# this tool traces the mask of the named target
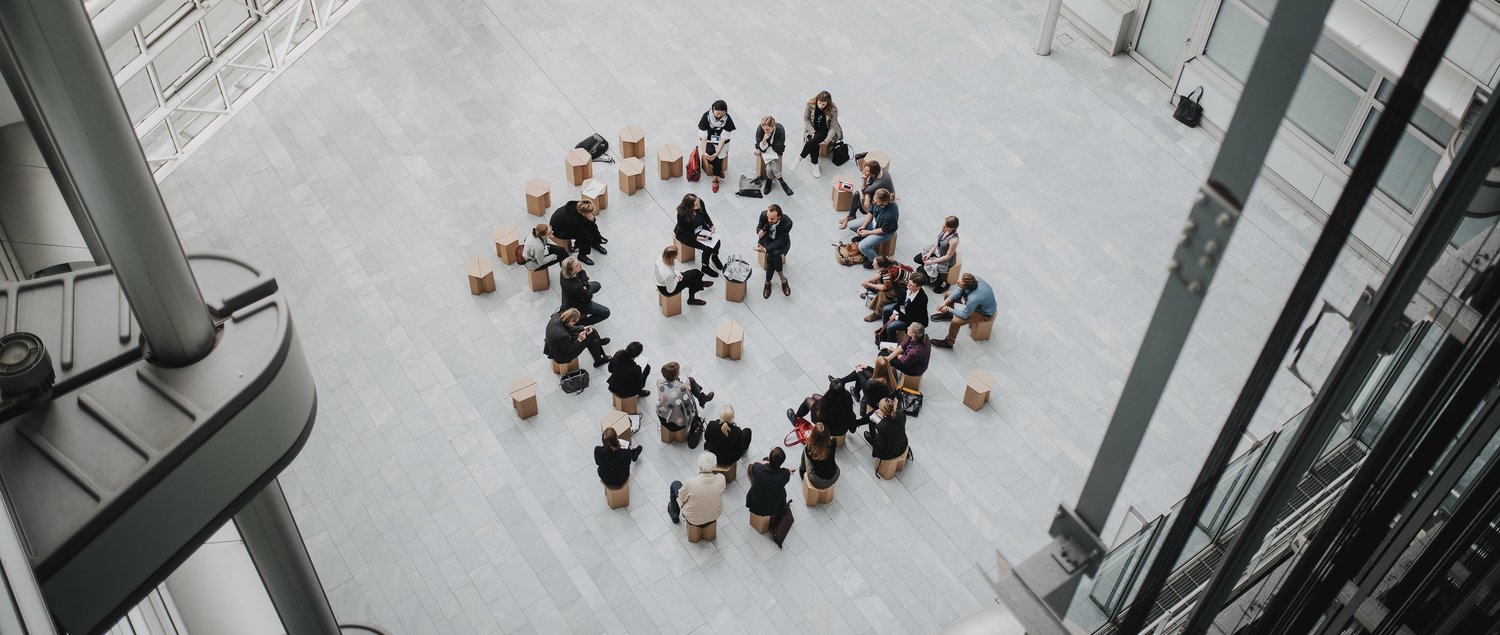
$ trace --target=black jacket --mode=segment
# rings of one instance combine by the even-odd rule
[[[577,325],[569,326],[563,323],[560,316],[554,315],[549,321],[546,327],[543,349],[544,354],[551,360],[561,363],[565,363],[576,359],[587,349],[587,345],[583,342],[578,341],[576,335],[585,328]]]
[[[763,516],[775,516],[781,514],[787,502],[786,485],[790,482],[791,474],[786,468],[772,468],[769,464],[755,463],[749,466],[748,470],[751,480],[751,485],[746,495],[746,506],[751,514]]]
[[[611,359],[608,368],[610,374],[607,384],[611,393],[623,397],[637,396],[644,388],[647,382],[649,370],[641,368],[635,360],[622,355],[617,355]]]
[[[735,463],[744,453],[748,445],[745,441],[745,431],[737,425],[731,424],[728,435],[721,432],[722,421],[715,420],[706,424],[704,434],[704,450],[715,454],[718,466],[727,466]]]
[[[556,209],[550,218],[549,223],[554,234],[560,239],[572,240],[598,236],[597,224],[577,211],[577,200],[571,200]]]
[[[908,323],[918,323],[926,327],[929,323],[928,296],[925,290],[919,290],[917,295],[909,300],[906,299],[904,288],[895,299],[897,305],[896,310],[897,320]]]
[[[706,211],[706,203],[703,208],[697,212],[696,223],[687,222],[680,215],[674,227],[674,237],[679,241],[688,245],[692,245],[698,242],[697,231],[698,227],[711,227],[716,225]]]
[[[824,460],[818,461],[811,458],[805,448],[802,456],[802,469],[810,472],[825,480],[836,480],[839,474],[839,469],[836,461],[837,449],[837,443],[830,441],[828,455]]]
[[[628,481],[632,459],[632,452],[628,449],[610,450],[601,445],[594,448],[594,457],[597,467],[597,473],[601,481],[607,486],[617,488],[623,486]]]
[[[767,232],[764,236],[759,236],[757,241],[768,253],[773,252],[780,253],[784,255],[789,252],[790,244],[790,236],[793,226],[792,220],[787,214],[783,213],[777,226],[775,240],[770,239],[770,225],[768,221],[766,211],[761,211],[756,228],[758,232],[763,231]]]
[[[594,294],[590,287],[587,271],[580,271],[576,276],[570,277],[564,275],[560,276],[561,280],[561,305],[559,311],[574,307],[586,316],[592,303]]]
[[[779,156],[784,156],[786,143],[785,138],[785,130],[782,124],[776,122],[769,145],[771,150]],[[766,136],[763,127],[756,125],[755,147],[758,151]]]
[[[838,436],[846,434],[855,427],[856,417],[853,400],[849,399],[848,404],[841,407],[837,404],[830,403],[826,395],[818,404],[814,416],[816,422],[823,423],[831,435]]]
[[[885,381],[876,381],[872,379],[867,384],[861,402],[862,407],[872,410],[877,409],[881,400],[895,396],[896,391],[894,387],[886,385]],[[870,372],[873,370],[868,368],[866,372]]]
[[[905,430],[906,422],[906,415],[898,408],[894,415],[883,419],[872,427],[873,441],[872,446],[872,456],[877,459],[888,460],[896,459],[903,455],[907,449],[908,441]]]

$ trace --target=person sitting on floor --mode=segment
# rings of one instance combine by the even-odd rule
[[[681,382],[681,368],[677,362],[668,362],[661,367],[662,378],[658,383],[658,399],[657,412],[661,425],[673,432],[682,431],[699,417],[699,409],[714,398],[714,392],[704,392],[699,384],[691,377]]]
[[[687,193],[677,207],[677,220],[674,226],[674,236],[679,243],[702,252],[701,269],[705,275],[716,278],[719,274],[715,269],[723,270],[724,265],[720,257],[721,244],[716,237],[716,227],[701,198],[695,194]]]
[[[568,251],[550,240],[552,235],[551,228],[548,224],[537,224],[531,231],[522,251],[523,264],[528,270],[533,271],[544,269],[560,262],[568,255]]]
[[[905,342],[890,350],[882,356],[889,364],[892,369],[905,375],[920,376],[924,374],[929,365],[931,348],[931,344],[926,335],[925,328],[921,323],[912,323],[907,328],[907,337]]]
[[[760,215],[757,225],[757,245],[754,250],[766,253],[766,264],[765,269],[766,279],[763,291],[763,299],[771,296],[772,274],[779,275],[784,295],[791,296],[791,290],[784,269],[785,259],[790,247],[790,236],[793,226],[792,220],[784,214],[780,206],[772,203]]]
[[[906,431],[906,414],[898,407],[895,399],[888,398],[882,400],[871,428],[864,433],[864,437],[871,447],[873,457],[880,460],[893,460],[901,458],[906,453],[908,446]]]
[[[963,273],[960,279],[958,291],[952,294],[937,308],[937,312],[930,317],[934,320],[949,320],[949,332],[943,340],[933,340],[932,345],[938,348],[949,349],[953,347],[958,331],[962,325],[993,319],[997,311],[997,302],[991,286],[970,273]]]
[[[650,365],[643,366],[637,365],[637,358],[643,351],[643,345],[637,341],[633,341],[613,356],[608,368],[610,373],[607,385],[611,393],[618,397],[627,398],[632,396],[645,397],[650,396],[650,391],[645,389],[650,373]]]
[[[567,257],[561,268],[561,310],[572,308],[576,309],[584,316],[579,323],[585,326],[591,326],[606,320],[612,314],[608,308],[594,300],[594,296],[603,287],[600,283],[591,281],[579,258]]]
[[[578,358],[586,349],[594,360],[594,367],[604,366],[611,361],[611,357],[605,353],[603,347],[609,343],[609,338],[602,338],[593,327],[579,325],[581,314],[577,309],[567,309],[553,316],[546,326],[543,351],[548,358],[559,364],[566,364]]]
[[[552,233],[558,238],[572,241],[572,249],[577,251],[579,260],[588,265],[595,264],[588,255],[596,250],[601,254],[607,254],[607,250],[602,246],[609,241],[603,237],[597,225],[597,211],[593,202],[588,200],[571,200],[555,210],[550,219]]]
[[[704,450],[713,453],[716,457],[718,466],[722,469],[734,464],[747,452],[751,441],[752,431],[734,424],[735,410],[731,405],[724,405],[721,410],[719,419],[710,422],[706,425],[703,443]]]
[[[704,280],[704,272],[700,268],[679,273],[675,270],[679,251],[674,244],[664,250],[655,269],[655,276],[659,293],[668,297],[675,296],[685,290],[688,294],[688,305],[703,306],[707,302],[697,298],[696,294],[706,288],[713,286],[714,282],[710,280]]]
[[[608,487],[616,489],[625,486],[629,479],[631,462],[637,461],[644,448],[638,445],[629,449],[624,449],[615,429],[611,427],[603,429],[601,445],[594,448],[594,457],[597,468],[597,473],[602,483]]]
[[[878,405],[880,400],[895,395],[897,383],[889,361],[885,357],[877,356],[873,366],[857,365],[854,371],[842,378],[828,377],[830,383],[848,384],[853,381],[854,389],[850,391],[855,398],[860,400],[862,413],[872,412]],[[855,422],[854,428],[869,422],[868,417],[862,417]]]
[[[948,272],[956,261],[960,239],[958,235],[959,219],[955,216],[947,216],[934,243],[916,256],[914,262],[922,270],[933,285],[936,292],[942,293],[948,288],[947,279]]]
[[[906,282],[904,290],[895,294],[882,309],[882,326],[876,329],[876,342],[893,342],[898,341],[900,333],[904,332],[909,325],[914,324],[925,326],[929,322],[928,307],[928,297],[923,287],[926,282],[925,275],[920,272],[915,272]]]
[[[699,455],[697,462],[698,470],[697,474],[686,481],[674,481],[670,487],[669,514],[674,525],[679,522],[679,517],[686,520],[691,526],[704,527],[715,522],[722,511],[722,496],[726,489],[727,483],[724,475],[715,472],[716,460],[713,454],[705,453]]]
[[[854,406],[854,399],[841,382],[831,381],[823,394],[815,394],[807,398],[794,410],[789,408],[786,412],[789,422],[795,425],[798,418],[810,417],[809,422],[824,424],[832,436],[841,437],[857,427]]]
[[[747,492],[745,504],[750,514],[769,517],[778,516],[783,512],[788,500],[786,487],[790,480],[793,469],[783,467],[786,456],[782,447],[773,447],[766,458],[750,465],[747,472],[751,484]]]

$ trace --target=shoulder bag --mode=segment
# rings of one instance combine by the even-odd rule
[[[590,384],[590,373],[581,369],[576,369],[565,374],[561,380],[561,387],[564,392],[571,394],[580,393],[586,389]]]
[[[839,141],[830,145],[829,152],[830,159],[835,166],[841,166],[849,160],[850,156],[850,152],[847,143]]]
[[[592,160],[613,163],[613,158],[606,156],[609,148],[609,142],[601,135],[596,133],[576,144],[575,148],[583,149],[588,152]]]
[[[1200,123],[1203,111],[1201,103],[1204,88],[1200,85],[1186,95],[1180,95],[1176,108],[1173,114],[1173,118],[1191,128],[1196,128]]]

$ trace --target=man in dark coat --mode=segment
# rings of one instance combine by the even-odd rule
[[[763,291],[763,298],[770,298],[772,285],[771,275],[779,274],[784,295],[791,296],[791,290],[783,269],[785,257],[790,247],[790,236],[793,225],[792,220],[783,213],[779,205],[773,204],[760,214],[757,226],[757,251],[764,252],[766,279]]]

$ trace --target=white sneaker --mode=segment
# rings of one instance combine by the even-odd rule
[[[798,157],[793,161],[788,170],[789,171],[795,172],[801,164],[802,158]]]
[[[821,177],[821,172],[818,164],[812,164],[812,171],[813,175],[816,179]]]

